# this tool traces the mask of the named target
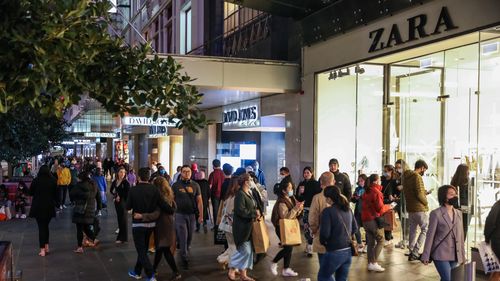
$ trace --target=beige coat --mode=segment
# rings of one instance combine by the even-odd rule
[[[321,221],[320,220],[323,210],[329,206],[324,195],[324,190],[322,190],[321,193],[317,194],[313,197],[309,212],[308,220],[311,231],[314,236],[313,241],[313,251],[322,254],[326,253],[326,248],[322,245],[321,245],[319,237]]]
[[[447,208],[443,206],[432,211],[429,218],[429,227],[427,233],[424,250],[421,260],[425,261],[429,261],[430,259],[444,261],[457,261],[459,264],[465,262],[464,238],[462,214],[458,209],[453,209],[454,213],[453,223],[447,212]],[[446,237],[446,236],[451,229],[451,233]]]

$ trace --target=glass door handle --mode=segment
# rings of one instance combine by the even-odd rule
[[[451,96],[449,95],[443,95],[439,96],[435,99],[438,101],[443,101]]]

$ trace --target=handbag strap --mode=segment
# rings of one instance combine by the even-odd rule
[[[443,239],[438,243],[435,248],[431,250],[430,256],[431,258],[433,254],[441,244],[445,239],[446,241],[446,239],[453,230],[453,227],[456,225],[454,224],[453,223],[451,228]]]
[[[350,245],[351,243],[352,245],[352,238],[349,238],[353,235],[350,235],[345,223],[343,219],[340,214],[340,213],[337,212],[337,215],[340,221],[341,221],[347,235],[347,239]],[[352,215],[352,210],[351,213]]]

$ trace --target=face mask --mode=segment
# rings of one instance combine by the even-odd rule
[[[257,187],[254,181],[252,180],[250,180],[250,188],[253,189],[257,188]]]
[[[453,207],[458,209],[459,207],[459,202],[458,202],[459,200],[457,196],[452,198],[451,198],[447,200],[447,202],[448,204],[453,206]]]
[[[291,191],[288,191],[288,196],[291,197],[293,196],[293,190],[289,190]]]
[[[159,174],[162,175],[164,175],[166,172],[166,170],[161,169],[160,171],[159,169]]]
[[[385,177],[388,177],[388,173],[386,172],[385,171],[382,175]]]

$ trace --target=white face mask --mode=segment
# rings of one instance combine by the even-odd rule
[[[257,187],[254,181],[252,180],[250,180],[250,188],[252,189],[256,189]]]

